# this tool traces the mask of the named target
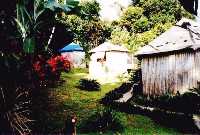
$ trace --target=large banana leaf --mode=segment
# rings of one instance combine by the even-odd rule
[[[44,25],[47,20],[44,16],[45,14],[50,15],[48,21],[50,22],[54,22],[55,20],[56,13],[61,12],[71,12],[77,6],[79,2],[74,0],[66,0],[65,4],[61,4],[59,3],[55,0],[33,0],[35,1],[27,0],[21,0],[17,5],[17,18],[15,19],[17,24],[18,24],[18,28],[24,43],[23,46],[24,52],[29,53],[33,53],[35,49],[36,44],[35,37],[37,32],[38,34],[38,28],[41,28],[39,27]],[[31,4],[29,3],[34,4],[33,9],[26,5],[30,5]],[[46,41],[43,41],[44,43],[40,43],[40,45],[46,43]],[[56,27],[54,26],[52,25],[52,27]]]
[[[69,12],[74,8],[77,7],[77,6],[79,2],[74,0],[66,0],[66,4],[61,4],[57,2],[54,0],[48,0],[45,5],[45,8],[49,9],[54,12],[60,11]]]

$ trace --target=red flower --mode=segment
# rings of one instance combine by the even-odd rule
[[[50,60],[45,61],[42,57],[41,55],[39,58],[38,56],[38,60],[33,63],[33,68],[40,79],[40,80],[49,79],[54,79],[54,77],[58,77],[62,71],[69,71],[70,69],[70,65],[71,65],[69,60],[66,59],[62,56],[54,56],[49,59]]]
[[[52,72],[61,71],[65,70],[69,71],[70,69],[70,61],[66,59],[62,56],[56,56],[51,58],[46,62],[50,65],[50,66],[52,70]]]
[[[33,65],[34,70],[37,72],[39,72],[41,70],[41,66],[40,61],[36,61]]]

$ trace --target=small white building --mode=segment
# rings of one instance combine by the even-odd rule
[[[91,78],[96,79],[100,81],[108,82],[112,81],[113,82],[117,80],[117,76],[118,77],[124,73],[127,73],[127,70],[132,68],[132,58],[128,52],[128,49],[122,46],[116,45],[111,44],[113,43],[106,42],[91,50],[90,53],[92,53],[90,58],[91,58],[89,65],[89,74]]]

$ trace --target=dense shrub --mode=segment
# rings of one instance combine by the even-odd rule
[[[109,108],[104,108],[104,109],[97,111],[90,117],[85,121],[84,122],[80,128],[80,131],[85,133],[92,132],[105,132],[109,130],[116,131],[123,131],[125,126],[127,122],[126,116],[122,114],[124,113],[118,112]]]
[[[195,113],[199,114],[200,112],[200,96],[198,93],[192,92],[187,92],[183,94],[180,94],[178,93],[174,96],[170,95],[172,94],[167,94],[157,97],[149,97],[142,95],[137,95],[132,98],[131,103],[133,104],[137,104],[145,106],[153,107],[161,109],[168,111],[180,112],[188,114],[192,114]]]
[[[100,85],[96,80],[84,79],[80,79],[79,81],[78,88],[82,89],[83,90],[92,91],[96,91],[100,90]]]

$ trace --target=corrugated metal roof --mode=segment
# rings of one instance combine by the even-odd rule
[[[128,52],[128,49],[124,47],[119,45],[115,45],[109,42],[104,42],[104,43],[95,48],[90,51],[91,53],[96,52],[102,52],[111,51],[115,51]]]
[[[145,55],[155,54],[159,53],[170,52],[180,50],[187,48],[191,48],[195,50],[199,48],[200,48],[200,34],[197,33],[200,33],[200,24],[194,21],[189,19],[183,18],[174,26],[162,34],[147,45],[143,47],[137,52],[136,51],[136,56]],[[189,29],[181,27],[182,24],[187,22],[192,25],[188,26]]]

